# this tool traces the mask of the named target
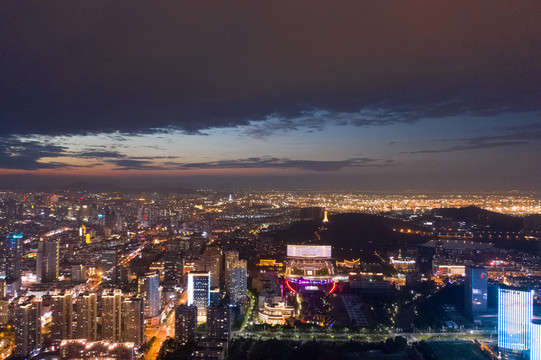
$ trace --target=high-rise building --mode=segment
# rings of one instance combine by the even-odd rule
[[[192,272],[188,274],[188,299],[187,301],[188,305],[195,305],[198,309],[206,309],[209,305],[210,300],[209,296],[210,286],[210,272]]]
[[[506,287],[501,286],[499,290],[498,315],[498,346],[500,350],[523,351],[527,351],[530,346],[530,340],[531,322],[533,315],[533,291]]]
[[[77,283],[85,282],[87,280],[86,277],[86,266],[85,266],[81,264],[74,264],[70,266],[71,272],[71,281]]]
[[[231,338],[231,315],[229,307],[209,307],[207,310],[207,336],[210,338],[221,340],[229,342]]]
[[[42,342],[41,325],[41,298],[31,297],[19,303],[15,307],[15,345],[14,354],[17,356],[26,356],[36,349],[40,348]]]
[[[123,342],[130,342],[135,344],[135,346],[140,346],[144,341],[144,307],[142,299],[134,296],[127,296],[123,298],[122,307],[122,333],[121,337]]]
[[[102,250],[101,265],[101,269],[105,278],[109,281],[113,282],[117,280],[117,270],[119,259],[119,254],[118,249],[106,249]]]
[[[52,312],[51,333],[53,341],[58,342],[64,339],[71,339],[73,336],[73,293],[71,290],[67,290],[62,294],[57,294],[52,296]]]
[[[531,325],[531,329],[530,352],[530,360],[541,360],[541,321],[537,320],[532,320]]]
[[[22,254],[23,250],[22,246],[23,234],[13,234],[8,236],[7,236],[5,245],[6,261],[5,265],[6,267],[5,271],[7,280],[13,280],[21,278],[21,270]]]
[[[198,321],[203,322],[205,321],[206,311],[207,308],[210,304],[210,272],[192,272],[188,274],[188,286],[187,284],[188,297],[187,304],[196,306],[198,313]]]
[[[465,311],[468,316],[472,317],[477,314],[487,312],[488,296],[488,273],[486,268],[469,266],[466,266],[465,271]]]
[[[59,274],[59,240],[52,238],[47,238],[38,242],[38,250],[36,259],[36,263],[37,283],[44,283],[57,281]]]
[[[226,270],[226,286],[227,292],[229,296],[229,302],[232,304],[242,305],[245,302],[247,293],[247,268],[245,260],[239,260],[234,263],[233,268]]]
[[[237,251],[226,251],[224,255],[225,269],[226,271],[232,268],[234,263],[239,260],[239,252]]]
[[[8,323],[10,319],[10,300],[9,298],[1,297],[0,300],[0,325],[4,325]]]
[[[101,326],[102,334],[101,339],[117,342],[121,342],[121,326],[122,312],[121,308],[122,300],[122,290],[115,289],[112,293],[108,291],[104,291],[101,298],[102,303]]]
[[[144,313],[146,318],[152,318],[158,316],[160,311],[160,305],[159,282],[159,274],[155,273],[149,273],[139,278],[138,283],[138,294],[143,298],[144,302]]]
[[[168,241],[165,247],[164,260],[164,284],[172,285],[176,285],[180,283],[182,278],[182,263],[180,243],[180,239],[175,239]]]
[[[220,279],[222,259],[222,253],[220,248],[214,247],[207,247],[205,251],[196,262],[196,271],[201,272],[210,272],[210,287],[215,288],[220,286]]]
[[[196,342],[197,315],[197,308],[194,306],[181,305],[175,308],[175,338],[180,344],[184,345],[190,342]]]
[[[78,296],[76,305],[77,307],[77,316],[76,339],[86,339],[89,341],[93,341],[97,340],[97,293],[86,293]]]

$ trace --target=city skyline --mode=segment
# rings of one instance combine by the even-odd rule
[[[80,4],[28,4],[9,2],[0,11],[0,27],[8,35],[0,40],[1,97],[0,185],[67,184],[72,182],[109,183],[135,187],[152,186],[336,189],[381,191],[422,190],[455,191],[541,191],[539,159],[541,152],[541,51],[540,5],[533,2],[494,3],[458,2],[441,4],[425,1],[410,3],[343,2],[340,7],[323,2],[255,4],[141,4],[140,8],[122,0],[111,7],[99,2]]]

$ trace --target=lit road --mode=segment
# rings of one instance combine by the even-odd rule
[[[5,359],[9,357],[12,353],[14,349],[14,334],[12,330],[8,330],[1,333],[0,336],[1,340],[0,341],[0,359]]]
[[[248,290],[247,291],[247,295],[249,302],[249,303],[246,314],[240,329],[239,331],[242,332],[244,331],[248,323],[253,317],[255,302],[255,298],[252,293]]]
[[[157,356],[162,344],[166,339],[168,337],[174,337],[174,324],[175,314],[174,310],[175,306],[173,306],[171,313],[166,321],[157,327],[151,327],[147,328],[145,335],[148,342],[155,335],[156,339],[153,345],[143,359],[148,360],[155,360]],[[187,300],[187,292],[183,292],[180,297],[176,306],[186,304]]]

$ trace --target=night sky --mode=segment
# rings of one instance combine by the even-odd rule
[[[452,191],[541,190],[541,1],[526,1],[94,1],[3,1],[0,9],[0,184],[84,181],[143,186],[156,185],[183,186],[342,189],[392,191],[408,189]]]

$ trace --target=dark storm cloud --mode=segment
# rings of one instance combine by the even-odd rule
[[[22,141],[15,138],[0,138],[0,168],[5,169],[31,170],[60,168],[70,166],[60,162],[50,162],[44,163],[38,161],[42,158],[64,156],[66,148],[62,146],[34,141]]]
[[[447,2],[425,1],[328,1],[212,2],[98,1],[62,1],[34,2],[6,1],[0,8],[0,117],[3,135],[24,134],[140,133],[178,129],[195,134],[211,128],[254,124],[253,136],[263,136],[273,131],[286,131],[303,126],[317,131],[328,123],[369,126],[416,121],[420,118],[467,114],[480,115],[541,110],[541,21],[541,3],[533,1],[496,2],[458,1]],[[258,125],[258,121],[273,123],[272,127]]]
[[[175,159],[179,157],[175,156],[127,156],[127,155],[117,151],[111,151],[95,149],[89,149],[89,150],[78,152],[71,152],[70,155],[75,157],[82,158],[110,159],[120,159],[143,160],[148,160],[171,159]]]
[[[245,169],[250,168],[283,168],[307,170],[322,172],[331,171],[337,171],[344,168],[359,167],[364,167],[387,166],[391,165],[392,160],[388,160],[368,158],[358,158],[336,161],[325,161],[297,160],[285,158],[265,157],[255,157],[246,159],[230,160],[226,160],[210,162],[190,163],[185,164],[175,163],[169,163],[166,165],[176,166],[182,169],[222,169],[241,168]]]
[[[502,129],[503,134],[496,135],[480,136],[461,139],[453,139],[452,142],[458,142],[458,145],[455,145],[443,148],[435,149],[427,149],[408,152],[402,152],[402,154],[436,153],[453,152],[458,151],[495,148],[504,147],[510,147],[522,145],[533,144],[539,145],[541,142],[541,121],[540,123],[536,123]],[[443,139],[439,141],[445,142],[450,141],[447,139]]]
[[[179,158],[176,156],[128,156],[117,151],[113,151],[96,149],[87,149],[83,151],[71,151],[65,146],[37,140],[20,139],[14,136],[0,137],[0,169],[34,170],[43,169],[51,169],[71,167],[81,167],[81,166],[57,161],[49,162],[45,162],[39,161],[45,158],[59,158],[74,157],[82,159],[97,159],[102,160],[106,163],[117,165],[118,169],[126,170],[129,169],[163,169],[163,167],[158,165],[154,165],[154,160],[175,159]],[[103,163],[86,164],[87,168],[104,164]]]
[[[153,161],[147,160],[125,159],[112,159],[104,161],[108,163],[116,166],[113,170],[165,170],[166,168],[160,165],[156,165]]]
[[[337,171],[344,168],[361,167],[375,167],[388,166],[392,164],[392,160],[388,159],[357,158],[337,161],[325,161],[297,160],[285,158],[263,157],[255,157],[244,159],[215,161],[211,162],[189,163],[174,162],[156,163],[150,160],[140,160],[136,158],[124,159],[108,159],[103,161],[116,166],[113,170],[183,170],[206,169],[248,169],[279,168],[309,170],[319,172],[324,172]]]
[[[116,151],[96,150],[87,150],[89,151],[84,151],[76,153],[75,155],[80,158],[124,158],[127,156]]]

